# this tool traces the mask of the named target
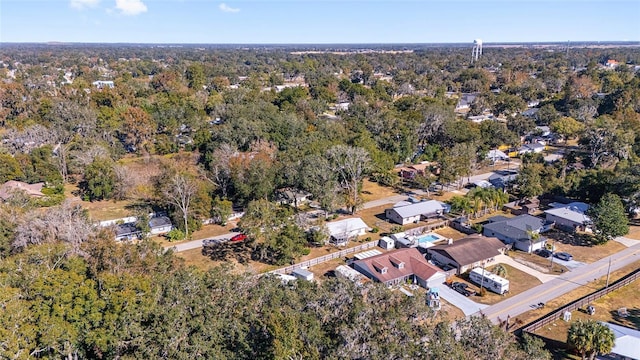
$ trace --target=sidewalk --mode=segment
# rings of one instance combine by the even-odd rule
[[[502,254],[495,257],[497,263],[503,263],[522,271],[537,278],[543,283],[550,281],[558,277],[555,275],[546,274],[527,266],[516,261],[507,255]]]

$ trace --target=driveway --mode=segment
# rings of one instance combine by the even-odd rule
[[[446,284],[442,284],[442,285],[438,287],[440,297],[461,310],[467,316],[478,312],[488,307],[487,305],[477,303],[450,288]]]
[[[228,239],[240,233],[236,232],[232,232],[230,233],[221,235],[205,239],[194,240],[192,241],[180,243],[164,247],[167,249],[172,248],[175,252],[179,252],[189,250],[200,248],[203,246],[203,241],[205,240],[214,239],[219,240]]]
[[[553,262],[564,266],[571,270],[572,270],[583,266],[587,264],[585,263],[573,260],[569,261],[565,261],[554,257]]]

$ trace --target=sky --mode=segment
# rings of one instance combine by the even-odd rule
[[[0,0],[0,42],[55,42],[126,43],[262,44],[415,43],[469,43],[478,38],[486,42],[640,41],[640,0],[541,0],[537,1],[515,0],[484,1],[480,0],[289,0],[282,1],[258,0]]]

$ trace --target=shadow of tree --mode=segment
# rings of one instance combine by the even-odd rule
[[[612,317],[614,323],[624,326],[632,326],[636,328],[640,328],[640,308],[632,308],[627,310],[627,315],[622,317],[618,310],[618,309],[609,311]]]
[[[246,264],[251,260],[253,248],[251,246],[249,242],[233,242],[227,241],[203,246],[202,251],[202,255],[206,256],[215,261],[222,261],[234,259],[242,264]]]

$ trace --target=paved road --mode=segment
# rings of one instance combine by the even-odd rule
[[[233,232],[221,235],[205,239],[194,240],[192,241],[180,243],[173,245],[166,246],[165,248],[173,248],[175,252],[179,252],[199,248],[203,246],[203,241],[210,239],[228,239],[237,234],[240,234],[237,232]]]
[[[486,309],[488,306],[484,304],[480,304],[475,302],[452,289],[445,284],[441,284],[443,285],[438,287],[440,297],[442,298],[454,306],[462,310],[466,317],[467,316],[476,313],[481,310]]]
[[[534,304],[541,302],[545,303],[577,288],[581,286],[588,286],[590,282],[606,276],[609,264],[609,259],[611,259],[611,270],[612,272],[640,260],[640,243],[607,257],[593,263],[584,265],[578,269],[566,273],[554,279],[487,308],[482,311],[492,322],[497,323],[498,317],[504,320],[509,314],[512,318],[532,309]]]

